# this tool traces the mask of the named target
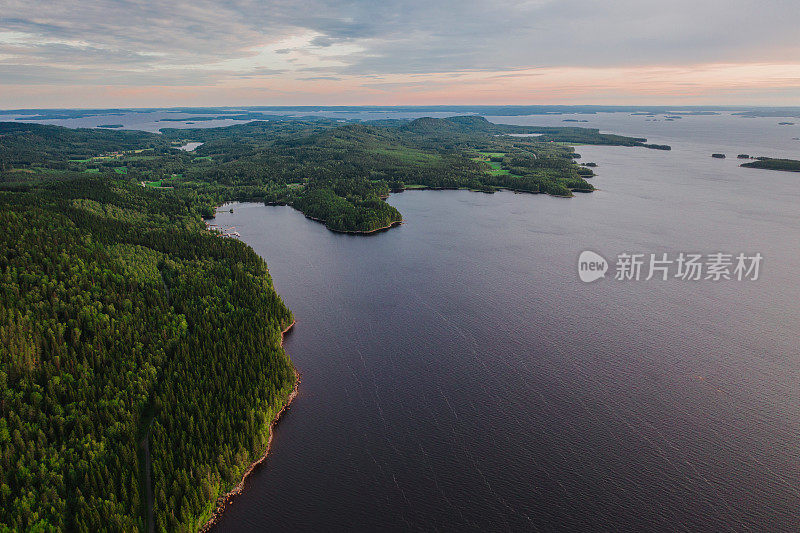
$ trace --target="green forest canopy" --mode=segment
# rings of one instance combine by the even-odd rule
[[[212,215],[211,206],[229,200],[246,200],[291,205],[337,231],[368,232],[391,225],[403,217],[383,200],[391,190],[402,190],[406,185],[451,189],[461,188],[491,192],[501,189],[566,196],[594,189],[587,180],[593,171],[574,162],[579,157],[567,143],[660,147],[645,144],[647,140],[607,134],[589,128],[515,126],[494,124],[474,115],[444,119],[389,120],[347,124],[331,119],[258,121],[223,128],[163,129],[162,134],[102,129],[75,129],[20,123],[0,123],[0,180],[5,183],[29,182],[44,179],[68,179],[76,173],[123,173],[132,181],[195,193],[206,206],[204,214]],[[188,141],[205,143],[191,153],[174,148]],[[500,154],[494,165],[480,157],[480,153]],[[533,137],[513,137],[517,134],[529,134]]]
[[[591,191],[591,170],[576,164],[574,149],[554,141],[642,146],[645,140],[601,134],[595,129],[498,126],[474,116],[344,125],[330,120],[256,122],[227,128],[171,130],[159,134],[103,129],[87,130],[18,123],[0,123],[0,331],[0,530],[146,530],[148,519],[148,486],[152,491],[152,514],[156,530],[195,531],[211,516],[217,498],[238,482],[247,466],[264,453],[271,419],[282,407],[295,382],[295,370],[280,345],[281,332],[293,319],[275,291],[264,261],[246,244],[207,231],[201,217],[213,215],[213,206],[227,200],[252,200],[288,204],[340,231],[371,231],[401,220],[398,212],[383,200],[390,190],[401,190],[407,185],[492,191],[503,188],[568,196],[574,191]],[[142,442],[148,442],[153,472],[146,478]],[[205,143],[194,153],[174,148],[188,140]],[[508,133],[539,133],[535,138],[509,137]]]

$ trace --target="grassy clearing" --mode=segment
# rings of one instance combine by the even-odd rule
[[[507,153],[499,152],[482,152],[478,151],[479,156],[472,158],[472,160],[486,163],[491,169],[486,171],[486,173],[494,176],[501,175],[509,175],[517,177],[521,177],[519,175],[513,174],[508,170],[502,168],[502,163],[491,161],[491,158],[505,157]]]
[[[511,175],[519,177],[520,176],[512,174],[509,170],[503,169],[494,169],[486,172],[491,175]]]
[[[183,173],[176,173],[178,174],[173,174],[169,177],[157,180],[151,181],[143,181],[145,186],[157,188],[162,187],[172,187],[171,182],[176,179],[183,178]]]

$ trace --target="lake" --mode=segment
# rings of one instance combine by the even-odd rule
[[[367,237],[335,234],[290,208],[238,203],[217,213],[217,224],[233,226],[268,263],[277,289],[298,320],[284,345],[302,376],[299,396],[276,428],[272,454],[226,511],[214,531],[447,530],[797,531],[800,527],[800,295],[797,279],[800,241],[800,175],[740,168],[736,153],[800,157],[799,127],[777,126],[778,119],[692,116],[666,123],[620,113],[578,116],[587,126],[673,145],[671,153],[639,148],[578,146],[583,161],[597,162],[596,192],[569,199],[502,192],[493,195],[463,191],[408,191],[389,197],[406,219],[402,226]],[[576,272],[579,254],[592,249],[613,263],[618,253],[762,253],[764,259],[758,281],[615,281],[612,272],[595,283],[581,283]],[[547,117],[490,117],[502,122],[559,125],[567,115]],[[728,160],[711,159],[711,152],[727,152]]]

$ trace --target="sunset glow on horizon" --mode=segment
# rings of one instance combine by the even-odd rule
[[[97,0],[77,6],[54,6],[37,1],[12,1],[0,16],[0,108],[228,105],[353,105],[524,104],[673,105],[797,105],[800,100],[800,48],[788,2],[774,1],[766,5],[748,1],[676,2],[661,6],[647,6],[625,0],[601,6],[587,0],[510,2],[500,6],[487,2],[390,2],[377,6],[369,2],[207,2],[177,2],[164,7],[142,4],[136,7],[107,0]]]

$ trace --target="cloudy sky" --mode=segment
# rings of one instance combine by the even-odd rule
[[[47,107],[333,104],[707,104],[800,105],[800,3],[796,0],[493,0],[204,0],[159,2],[140,0],[84,0],[80,1],[0,0],[0,108]]]

